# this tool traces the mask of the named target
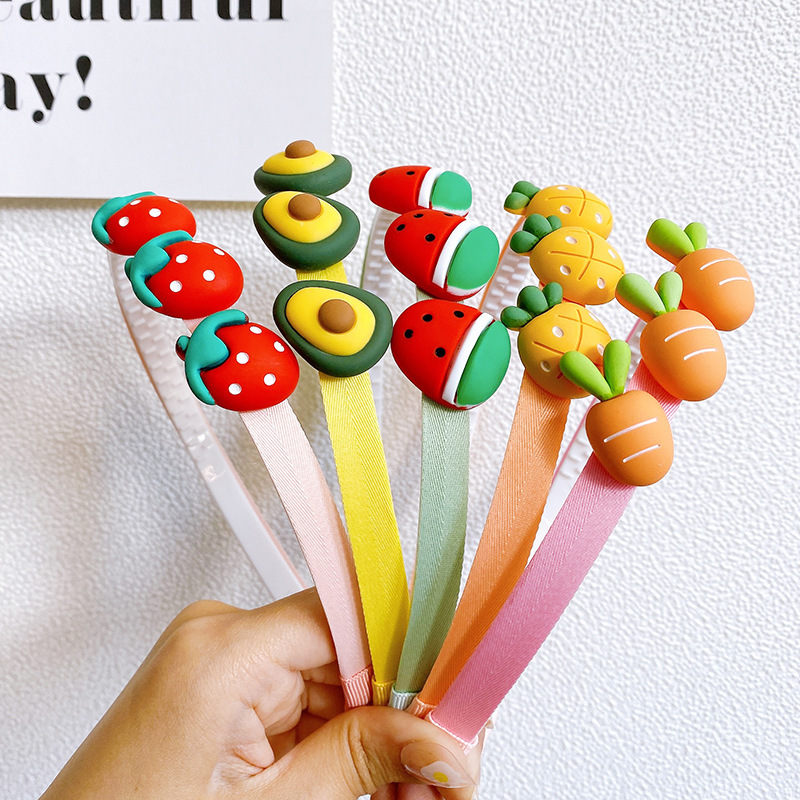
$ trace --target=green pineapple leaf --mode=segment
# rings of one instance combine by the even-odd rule
[[[516,214],[521,215],[528,204],[529,198],[520,192],[512,191],[506,198],[504,202],[504,210]]]
[[[500,319],[501,323],[507,328],[511,330],[519,330],[532,320],[533,316],[523,309],[516,306],[511,306],[503,309]]]
[[[512,187],[512,192],[519,193],[527,196],[528,200],[532,199],[541,189],[528,181],[519,181]]]
[[[563,301],[563,287],[557,282],[550,282],[543,287],[543,293],[547,301],[548,307],[551,308],[557,305]]]
[[[509,245],[512,251],[519,254],[526,254],[533,250],[539,239],[533,234],[524,230],[520,230],[512,235]]]
[[[523,309],[531,315],[531,317],[535,317],[547,311],[549,307],[546,296],[540,288],[536,286],[526,286],[520,292],[517,300],[519,307]]]

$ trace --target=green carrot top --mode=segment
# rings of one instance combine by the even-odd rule
[[[609,342],[603,353],[603,374],[588,357],[577,351],[569,351],[561,357],[560,368],[564,376],[576,385],[603,401],[611,399],[624,393],[631,362],[631,351],[629,345],[623,340],[616,339]]]
[[[648,322],[655,317],[677,310],[679,306],[683,289],[682,277],[675,272],[670,271],[662,274],[657,281],[654,288],[640,275],[633,273],[627,273],[620,278],[615,291],[616,298],[625,308],[640,317],[643,321]]]
[[[707,231],[705,226],[698,222],[692,222],[683,230],[674,222],[662,218],[654,221],[648,231],[646,239],[647,244],[652,250],[675,265],[687,255],[698,250],[704,249],[707,245]]]

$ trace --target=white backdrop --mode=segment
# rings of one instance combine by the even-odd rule
[[[639,492],[574,601],[503,707],[486,751],[482,798],[797,798],[800,605],[797,395],[798,219],[800,83],[797,72],[800,14],[794,0],[731,3],[515,0],[502,3],[338,0],[335,5],[334,150],[353,159],[354,181],[341,197],[368,221],[367,180],[384,166],[433,162],[465,173],[475,187],[475,216],[503,235],[511,223],[500,207],[513,181],[577,182],[607,198],[618,220],[611,239],[630,269],[655,279],[664,265],[643,243],[647,226],[657,216],[707,222],[711,244],[732,250],[749,266],[757,290],[758,306],[748,327],[725,336],[730,380],[710,401],[682,407],[675,421],[676,463],[663,483]],[[36,798],[118,692],[169,619],[190,601],[206,596],[251,607],[267,600],[259,581],[220,517],[155,398],[123,326],[102,254],[88,233],[95,202],[0,201],[0,351],[2,359],[0,422],[2,544],[0,555],[0,795]],[[201,236],[233,252],[247,271],[244,309],[268,324],[272,297],[292,276],[270,258],[253,231],[247,204],[194,204]],[[517,392],[518,366],[475,420],[470,542],[472,552],[488,506]],[[414,392],[394,376],[396,404],[386,443],[407,554],[412,554],[417,502]],[[290,531],[242,429],[222,413],[213,415],[269,518],[295,556]],[[318,391],[307,368],[293,404],[330,470]],[[629,317],[611,315],[612,333],[627,330]],[[358,253],[347,262],[351,277],[358,273]],[[253,168],[266,156],[255,142]],[[168,186],[141,187],[170,195]]]

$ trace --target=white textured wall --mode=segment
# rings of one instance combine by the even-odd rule
[[[504,234],[510,224],[500,205],[514,180],[581,183],[608,199],[618,220],[612,239],[630,268],[654,279],[664,265],[643,244],[648,223],[656,216],[707,222],[712,244],[734,251],[749,267],[757,289],[758,309],[746,329],[726,335],[730,379],[714,399],[681,408],[675,423],[676,464],[662,484],[640,491],[575,600],[501,710],[486,754],[483,798],[797,798],[800,611],[797,397],[798,218],[800,83],[797,72],[800,14],[794,0],[727,3],[690,2],[411,0],[336,0],[334,149],[352,158],[356,174],[344,197],[366,220],[368,177],[387,165],[414,162],[449,166],[469,176],[476,190],[475,216]],[[249,606],[266,600],[259,581],[217,512],[155,398],[124,329],[102,255],[88,233],[93,203],[1,200],[0,205],[0,465],[0,796],[36,798],[123,685],[169,618],[191,600],[206,596]],[[290,275],[270,260],[251,228],[248,205],[195,204],[200,236],[233,251],[247,269],[246,310],[268,323],[272,297]],[[470,547],[486,513],[520,376],[517,368],[476,422]],[[409,555],[416,511],[415,454],[406,441],[412,418],[388,431],[387,447]],[[242,430],[225,414],[213,415],[269,517],[294,555],[290,532]],[[307,369],[294,404],[329,466],[317,392]],[[413,408],[413,394],[397,380],[401,409]],[[624,333],[629,319],[619,314],[611,332]],[[253,166],[267,155],[253,142]]]

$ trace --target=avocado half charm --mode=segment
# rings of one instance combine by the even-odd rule
[[[255,184],[262,194],[267,195],[280,191],[292,190],[321,195],[328,195],[339,191],[349,183],[352,175],[352,167],[350,161],[342,156],[332,154],[317,149],[313,143],[307,140],[298,140],[288,144],[284,151],[269,157],[254,175]]]
[[[357,242],[360,230],[360,224],[354,212],[346,206],[331,199],[307,193],[287,190],[271,194],[259,202],[253,213],[255,227],[264,243],[281,262],[297,270],[316,270],[325,269],[343,260],[351,251]]]
[[[376,296],[362,289],[338,282],[309,280],[292,283],[283,289],[276,298],[273,308],[275,323],[288,342],[309,364],[322,373],[336,377],[350,377],[367,371],[380,359],[388,348],[392,333],[392,316],[386,304]]]
[[[474,407],[490,398],[501,384],[510,363],[510,340],[507,330],[490,316],[471,307],[445,300],[430,299],[418,302],[406,309],[397,319],[392,336],[392,353],[398,366],[412,383],[426,396],[443,406],[460,409]]]
[[[428,209],[420,209],[404,213],[394,220],[387,230],[384,243],[387,258],[398,270],[424,292],[440,299],[457,300],[468,298],[478,292],[489,280],[497,268],[499,253],[499,243],[494,233],[487,227],[476,224],[459,215]]]

